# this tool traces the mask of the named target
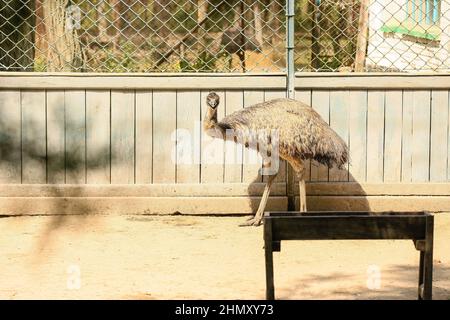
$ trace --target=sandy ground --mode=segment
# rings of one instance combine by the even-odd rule
[[[236,227],[245,217],[141,216],[109,216],[30,216],[0,218],[0,262],[2,269],[0,276],[0,298],[7,299],[49,298],[54,299],[94,299],[107,298],[130,299],[263,299],[265,295],[265,283],[262,229],[253,227],[243,228]],[[411,241],[388,241],[309,241],[283,242],[281,253],[275,253],[275,282],[277,299],[415,299],[417,290],[418,254]],[[434,299],[450,299],[450,214],[437,214],[435,220]],[[370,290],[367,286],[368,282],[374,284]],[[377,278],[380,286],[377,290]]]

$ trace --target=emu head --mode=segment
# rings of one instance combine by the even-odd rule
[[[210,92],[212,93],[209,93],[206,99],[206,101],[207,105],[213,109],[217,108],[218,104],[219,106],[220,99],[218,95],[214,92]]]

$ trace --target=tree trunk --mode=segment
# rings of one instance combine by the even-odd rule
[[[198,7],[197,12],[198,10],[197,19],[197,24],[198,24],[205,19],[206,19],[208,12],[209,1],[207,0],[198,0]],[[200,53],[206,50],[207,44],[206,37],[206,33],[203,28],[199,28],[197,32],[199,46],[198,51]]]
[[[116,50],[119,48],[120,42],[121,34],[123,30],[123,20],[122,16],[123,12],[123,5],[122,0],[111,0],[110,4],[113,10],[112,11],[112,20],[114,39],[114,46]]]
[[[241,65],[243,73],[247,72],[246,71],[246,58],[245,54],[246,44],[246,37],[245,33],[246,29],[245,12],[246,4],[245,0],[241,0],[240,3],[240,10],[238,18],[240,17],[239,21],[240,25],[240,42],[241,46],[240,50],[238,50],[237,54],[241,62]]]
[[[162,40],[169,35],[170,31],[168,25],[171,17],[169,9],[169,5],[172,0],[155,0],[153,3],[153,11],[152,28]]]
[[[368,29],[368,10],[369,0],[362,0],[361,2],[359,19],[358,26],[358,33],[356,49],[355,66],[355,72],[360,72],[364,71],[364,67],[366,54],[367,45]]]
[[[43,9],[46,33],[47,49],[47,71],[72,71],[82,66],[83,59],[82,52],[76,30],[80,27],[78,24],[76,11],[67,11],[68,0],[43,0]]]
[[[319,6],[317,5],[315,0],[310,0],[309,2],[311,18],[312,25],[311,30],[311,37],[312,41],[311,48],[311,68],[315,70],[319,69],[320,67],[319,54],[320,56],[320,43],[319,45],[320,29],[319,23],[320,13]]]
[[[254,14],[254,18],[255,38],[258,43],[257,44],[261,49],[263,44],[264,39],[263,34],[263,21],[260,6],[261,6],[260,1],[256,1],[253,8]]]
[[[34,71],[35,39],[35,1],[29,0],[14,0],[10,1],[0,0],[0,15],[8,20],[0,22],[0,71]]]
[[[107,8],[107,4],[108,6],[107,0],[100,0],[98,6],[97,14],[98,30],[98,36],[97,41],[102,44],[108,43],[109,42],[109,38],[107,33],[108,25],[108,21],[106,16]]]
[[[282,37],[278,35],[279,30],[281,25],[280,24],[280,20],[278,14],[281,9],[280,5],[278,1],[272,1],[270,8],[271,16],[270,22],[271,24],[271,33],[272,33],[271,37],[271,41],[272,45],[275,45],[278,40],[279,42],[281,38],[282,40]]]

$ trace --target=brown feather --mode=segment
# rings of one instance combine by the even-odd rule
[[[308,105],[292,99],[277,99],[257,104],[235,112],[222,119],[217,125],[221,130],[234,129],[239,137],[237,141],[245,145],[254,145],[258,140],[259,148],[263,147],[270,152],[272,145],[270,134],[262,139],[254,133],[262,130],[277,130],[279,137],[279,154],[282,159],[312,159],[330,167],[335,166],[341,168],[348,162],[349,158],[348,148],[346,144],[328,124]]]

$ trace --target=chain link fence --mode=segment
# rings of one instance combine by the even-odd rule
[[[221,0],[154,0],[41,0],[31,1],[3,0],[0,16],[0,30],[1,70],[8,70],[111,72],[238,72],[255,71],[266,72],[281,71],[284,67],[284,47],[285,29],[284,0],[275,1]]]
[[[450,0],[309,0],[296,2],[296,58],[295,62],[297,70],[304,71],[398,71],[404,72],[419,71],[450,71]]]
[[[0,71],[92,72],[284,72],[286,68],[286,33],[285,0],[53,0],[0,0]],[[295,0],[295,70],[302,71],[450,71],[450,0]]]

